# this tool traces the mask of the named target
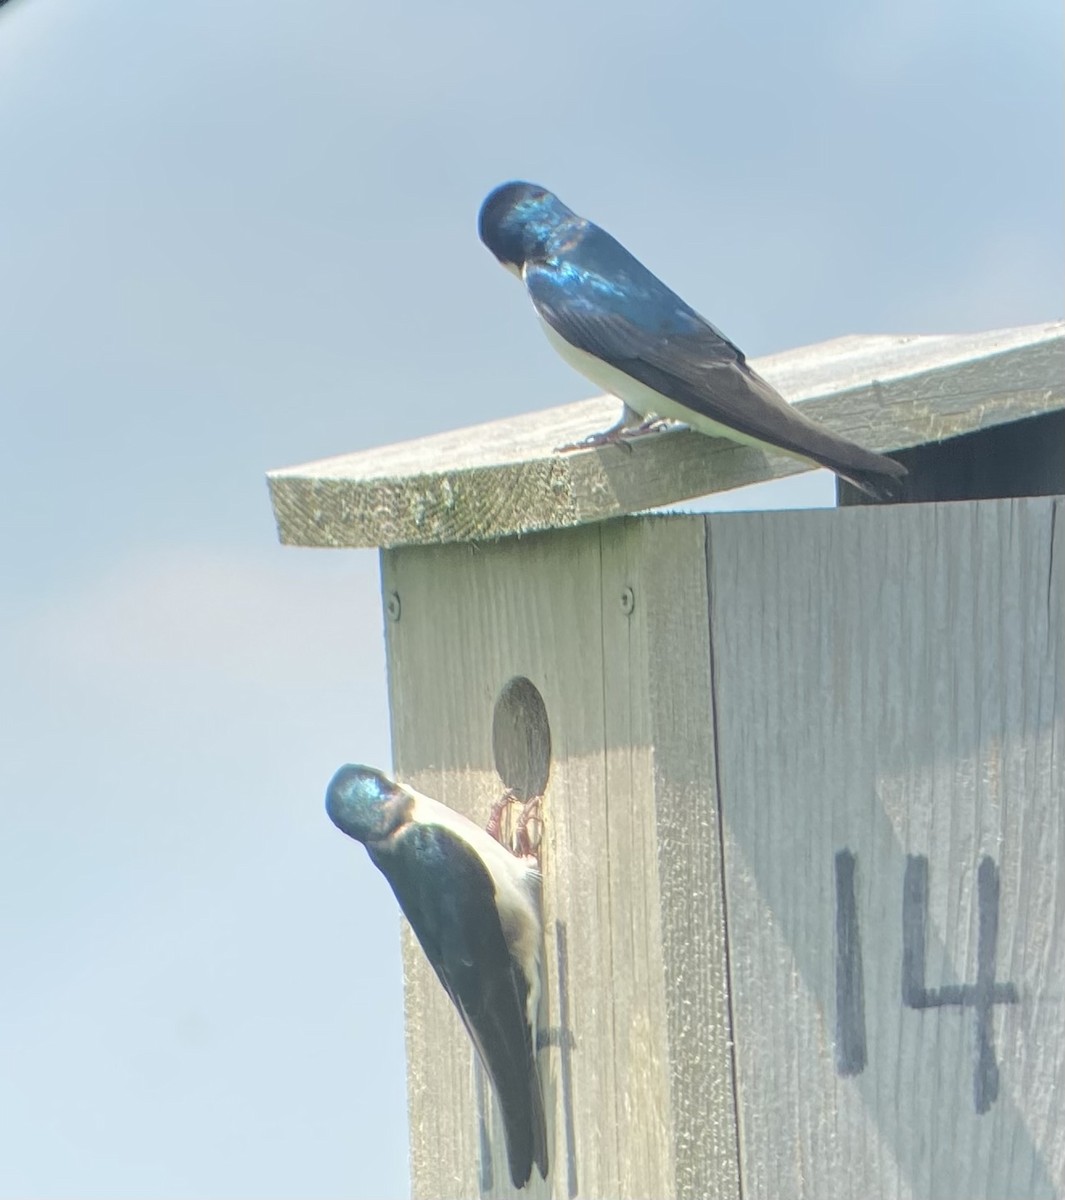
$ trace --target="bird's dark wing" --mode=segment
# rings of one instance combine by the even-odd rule
[[[902,465],[831,433],[797,411],[746,364],[743,354],[715,328],[688,306],[602,230],[586,236],[571,256],[526,265],[523,278],[539,314],[568,343],[598,358],[695,413],[754,440],[798,454],[854,480],[861,488],[869,483],[866,475],[898,478],[906,473]]]
[[[548,1167],[545,1115],[534,1047],[535,1031],[530,1028],[525,1011],[529,985],[509,952],[496,906],[494,884],[482,860],[467,844],[450,831],[434,825],[411,824],[383,850],[368,844],[371,857],[387,878],[431,965],[452,999],[492,1081],[503,1117],[511,1176],[516,1188],[528,1182],[534,1161],[546,1178]]]

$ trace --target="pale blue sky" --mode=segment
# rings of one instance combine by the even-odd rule
[[[390,763],[375,554],[278,548],[262,475],[279,466],[584,397],[590,388],[551,354],[519,290],[475,239],[481,197],[505,178],[533,178],[606,227],[752,355],[854,332],[962,331],[1037,322],[1062,315],[1062,17],[1058,0],[777,5],[695,3],[392,4],[15,0],[0,9],[0,331],[5,461],[0,886],[0,1197],[396,1197],[408,1188],[398,918],[385,882],[323,816],[323,787],[343,760]],[[824,501],[829,484],[816,475],[779,486],[778,502]]]

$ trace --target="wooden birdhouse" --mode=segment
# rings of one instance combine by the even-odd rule
[[[646,437],[632,445],[558,455],[554,447],[609,424],[619,405],[609,397],[272,473],[269,484],[282,542],[307,547],[379,547],[396,777],[482,822],[500,794],[541,795],[546,980],[541,1058],[547,1087],[552,1171],[521,1194],[561,1198],[738,1197],[1056,1197],[1065,1189],[1065,325],[1055,324],[969,336],[847,338],[759,360],[755,368],[810,415],[869,449],[890,452],[910,468],[903,504],[871,505],[844,486],[838,509],[686,515],[645,510],[804,469],[799,461],[678,430]],[[412,1178],[415,1197],[512,1196],[497,1113],[459,1019],[408,930],[404,943]]]

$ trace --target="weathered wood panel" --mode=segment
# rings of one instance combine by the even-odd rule
[[[639,857],[657,854],[657,904],[644,919],[657,926],[664,977],[674,1176],[668,1196],[693,1200],[739,1196],[739,1167],[723,901],[722,854],[717,802],[709,642],[705,528],[701,519],[676,517],[612,523],[604,528],[604,611],[632,609],[619,638],[607,630],[605,662],[616,656],[618,640],[628,650],[632,693],[615,697],[618,719],[611,732],[621,754],[627,753],[629,713],[645,710],[651,758],[656,847],[642,847]],[[636,1197],[647,1193],[629,1190],[611,1194]],[[640,1115],[633,1111],[631,1128],[639,1129]],[[625,897],[624,877],[618,891]]]
[[[609,425],[620,410],[615,399],[599,398],[414,441],[271,472],[269,484],[281,541],[290,544],[326,546],[390,546],[465,541],[578,525],[809,469],[799,460],[680,430],[639,440],[630,453],[615,447],[559,455],[554,448]],[[1060,322],[1021,329],[935,337],[849,337],[751,361],[787,397],[830,428],[871,449],[888,451],[932,442],[1065,407],[1065,326]]]
[[[1052,411],[897,452],[894,456],[908,469],[909,475],[903,480],[896,499],[906,502],[935,502],[1031,496],[1062,495],[1065,491],[1065,408]],[[846,481],[836,478],[837,494],[840,506],[865,505],[877,502]]]
[[[627,522],[475,548],[459,546],[391,551],[382,556],[385,604],[399,614],[387,631],[396,774],[481,820],[502,786],[492,746],[493,708],[508,682],[517,675],[531,680],[542,696],[550,725],[552,767],[545,802],[543,848],[549,1047],[541,1053],[548,1081],[552,1173],[547,1185],[534,1178],[528,1196],[738,1196],[737,1144],[726,990],[720,847],[714,802],[704,530],[700,519]],[[482,1156],[470,1045],[441,988],[409,935],[405,939],[409,1087],[414,1193],[425,1197],[511,1194],[494,1103],[490,1104],[489,1153]]]
[[[1065,956],[1065,696],[1062,501],[1045,499],[879,509],[721,516],[708,519],[715,694],[745,1197],[1043,1198],[1065,1191]]]
[[[1065,981],[1060,947],[1065,918],[1065,599],[1061,499],[883,509],[636,519],[487,545],[409,548],[383,553],[394,737],[397,774],[481,819],[508,771],[494,709],[512,678],[527,678],[542,696],[550,730],[551,770],[545,802],[546,1049],[553,1173],[528,1196],[1051,1197],[1065,1189],[1065,1131],[1059,1098],[1065,1074]],[[413,1177],[416,1196],[510,1195],[498,1121],[482,1080],[483,1131],[470,1046],[438,983],[409,937],[405,949]],[[516,732],[522,772],[543,740]]]

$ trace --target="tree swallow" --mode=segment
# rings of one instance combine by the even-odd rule
[[[501,264],[523,279],[549,341],[569,364],[624,403],[622,417],[615,426],[566,449],[606,444],[649,430],[662,419],[680,421],[705,434],[784,451],[827,468],[878,499],[893,495],[892,483],[907,473],[903,465],[836,435],[802,415],[748,366],[743,353],[710,323],[661,282],[607,232],[573,212],[545,188],[526,182],[510,182],[493,189],[479,211],[479,235]]]
[[[544,1179],[549,1167],[542,1087],[536,1057],[537,1015],[541,986],[540,876],[531,859],[518,857],[466,817],[366,766],[347,765],[339,769],[328,786],[325,809],[337,828],[365,845],[371,860],[384,874],[436,974],[455,1005],[493,1085],[502,1113],[511,1178],[517,1189],[526,1186],[535,1163]]]

